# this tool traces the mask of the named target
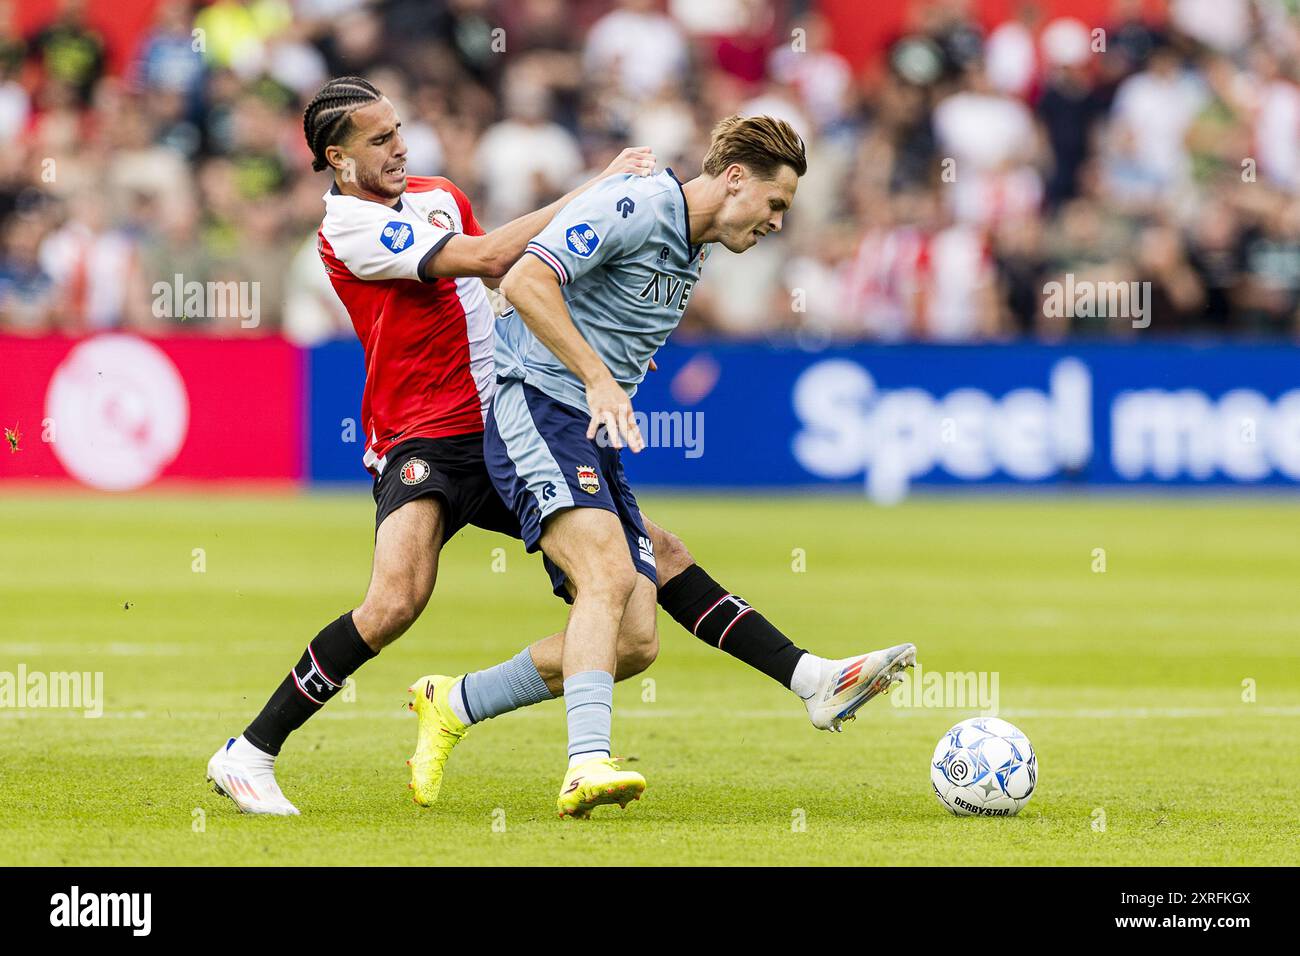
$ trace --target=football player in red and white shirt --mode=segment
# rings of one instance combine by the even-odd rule
[[[286,738],[341,689],[351,673],[410,628],[432,595],[441,547],[467,523],[520,538],[519,521],[495,493],[483,460],[483,418],[494,388],[493,313],[484,284],[495,285],[558,210],[601,177],[653,172],[656,159],[646,147],[624,150],[598,178],[542,209],[485,234],[464,194],[446,178],[407,177],[400,121],[391,103],[363,78],[345,77],[327,82],[304,113],[304,131],[317,171],[334,171],[318,242],[323,262],[365,348],[366,375],[362,412],[366,438],[364,463],[374,476],[376,531],[371,581],[362,604],[323,628],[241,737],[229,739],[208,762],[208,778],[245,813],[297,815],[274,778],[274,760]],[[659,602],[684,628],[734,655],[781,682],[805,700],[815,727],[840,730],[833,713],[852,702],[852,710],[881,691],[910,660],[909,645],[839,661],[825,660],[799,649],[748,604],[712,581],[677,538],[646,519],[660,578]],[[511,660],[462,679],[420,680],[421,735],[412,765],[416,801],[427,806],[436,799],[446,756],[470,723],[562,692],[562,632],[532,644]],[[646,669],[658,653],[654,631],[618,648],[619,680]]]

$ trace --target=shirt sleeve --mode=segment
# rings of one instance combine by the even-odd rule
[[[631,175],[609,178],[576,198],[558,212],[547,227],[528,245],[526,250],[540,259],[556,273],[562,285],[573,281],[598,265],[610,262],[638,249],[647,241],[655,221],[655,213],[650,201],[630,186]]]
[[[324,234],[335,254],[353,275],[364,280],[411,279],[421,281],[423,264],[440,250],[456,232],[435,226],[423,221],[401,218],[392,208],[365,201],[349,205],[346,218],[340,217],[327,224]]]

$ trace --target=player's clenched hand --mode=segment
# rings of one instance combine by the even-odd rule
[[[622,151],[597,178],[603,178],[614,175],[630,173],[643,176],[652,174],[658,161],[650,147],[628,147]]]
[[[623,448],[625,443],[636,454],[644,448],[644,442],[636,422],[631,404],[626,394],[610,376],[588,385],[586,395],[591,418],[587,432],[588,440],[594,440],[601,425],[605,427],[609,440],[615,448]]]

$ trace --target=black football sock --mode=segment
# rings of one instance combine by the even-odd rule
[[[244,737],[257,748],[273,756],[277,755],[286,738],[301,726],[344,686],[345,679],[376,654],[362,639],[352,619],[352,612],[348,612],[326,626],[309,644],[298,663],[272,695],[265,706],[244,732]]]
[[[782,633],[746,602],[717,584],[698,564],[693,564],[658,590],[658,602],[681,626],[708,644],[723,650],[789,688],[797,662],[806,651],[796,646]]]

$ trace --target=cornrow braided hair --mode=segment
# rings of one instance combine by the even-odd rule
[[[351,111],[380,99],[382,95],[376,87],[362,77],[346,76],[330,80],[316,94],[304,110],[303,125],[305,138],[313,157],[312,170],[320,172],[330,167],[325,155],[325,149],[344,140],[349,132]]]

